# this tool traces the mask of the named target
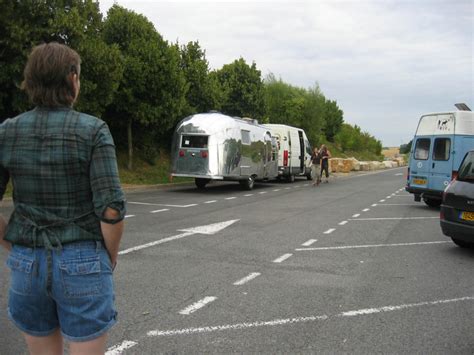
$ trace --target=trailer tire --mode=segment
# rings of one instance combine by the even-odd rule
[[[429,198],[423,198],[424,203],[430,207],[434,207],[435,208],[440,207],[440,206],[442,202],[441,200]]]
[[[251,190],[253,189],[255,180],[254,177],[250,176],[245,180],[240,180],[239,182],[242,187],[246,190]]]
[[[208,182],[209,184],[210,180],[211,179],[200,178],[195,178],[195,184],[198,189],[204,189]]]

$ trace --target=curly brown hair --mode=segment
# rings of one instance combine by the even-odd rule
[[[79,78],[81,58],[77,52],[65,45],[53,42],[34,47],[28,58],[24,71],[24,80],[21,85],[21,89],[27,93],[31,102],[38,106],[53,108],[57,107],[66,106],[70,107],[74,103],[77,94],[71,79],[71,74],[76,74]]]

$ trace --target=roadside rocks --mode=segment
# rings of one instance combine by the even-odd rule
[[[399,157],[392,160],[387,160],[382,162],[376,161],[359,161],[353,157],[351,158],[333,158],[329,160],[330,171],[334,173],[348,173],[351,171],[369,171],[380,170],[390,168],[394,168],[406,165],[405,164],[403,157]]]

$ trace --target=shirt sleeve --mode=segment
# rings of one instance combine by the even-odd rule
[[[9,174],[7,170],[1,165],[0,166],[0,201],[2,200],[9,180]]]
[[[112,136],[107,125],[103,122],[95,136],[90,167],[90,181],[93,199],[95,214],[99,217],[102,222],[113,224],[117,223],[124,219],[126,211],[126,201],[120,184],[115,151],[115,147]],[[108,207],[112,208],[119,212],[119,216],[114,219],[107,219],[104,215],[105,211]]]

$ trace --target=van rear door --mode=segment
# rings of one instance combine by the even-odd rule
[[[443,191],[451,180],[453,167],[453,157],[454,135],[433,137],[432,149],[431,170],[428,185],[429,189],[437,191]]]
[[[413,154],[410,165],[410,186],[416,188],[427,189],[429,181],[431,160],[430,154],[432,143],[432,137],[428,136],[417,136],[413,144],[414,144]]]

